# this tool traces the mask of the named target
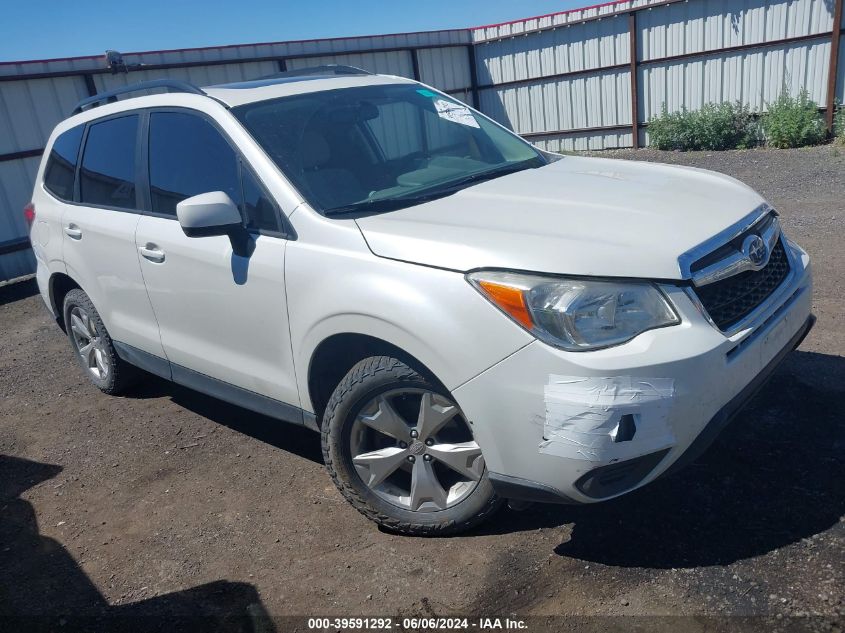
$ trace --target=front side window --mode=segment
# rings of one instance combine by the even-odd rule
[[[224,191],[236,204],[241,200],[238,170],[238,162],[235,152],[214,126],[203,118],[189,113],[163,112],[153,112],[150,117],[149,148],[149,166],[152,212],[176,217],[176,205],[183,200],[193,196],[214,191]]]
[[[388,84],[307,93],[243,105],[232,111],[313,207],[327,215],[393,210],[447,195],[482,181],[524,169],[544,166],[548,160],[528,143],[457,101],[416,84]]]
[[[67,201],[73,201],[74,178],[78,154],[85,126],[77,126],[63,133],[57,137],[51,149],[45,169],[44,180],[44,186],[58,198]]]
[[[80,201],[89,204],[130,209],[136,208],[136,192],[135,167],[138,115],[130,115],[90,124],[84,150],[80,173]]]
[[[234,150],[218,129],[207,120],[191,113],[173,112],[152,112],[150,119],[149,152],[149,166],[152,212],[176,217],[176,204],[190,197],[214,191],[224,191],[238,205],[246,227],[253,230],[279,231],[279,224],[276,207],[248,168],[242,165]]]

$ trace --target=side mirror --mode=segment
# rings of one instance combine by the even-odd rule
[[[244,226],[238,208],[228,195],[221,191],[214,191],[190,197],[178,203],[176,209],[177,218],[184,233],[189,237],[203,237],[227,235],[230,239],[235,254],[241,256],[250,256],[252,239]]]

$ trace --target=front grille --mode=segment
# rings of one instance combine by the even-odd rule
[[[696,294],[712,320],[723,331],[729,329],[747,316],[764,301],[781,285],[790,272],[789,261],[781,239],[779,239],[771,254],[768,264],[759,271],[747,271],[711,284],[695,288]]]

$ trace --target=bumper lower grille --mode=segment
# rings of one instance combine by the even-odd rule
[[[694,289],[712,321],[722,330],[727,330],[747,316],[764,301],[783,283],[790,271],[789,261],[782,240],[778,240],[767,265],[759,271],[747,271],[717,282]]]

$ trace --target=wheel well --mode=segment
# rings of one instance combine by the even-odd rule
[[[354,365],[365,358],[376,356],[388,356],[402,361],[422,375],[434,385],[446,391],[445,387],[424,364],[400,348],[378,338],[359,334],[345,333],[332,336],[320,343],[312,355],[308,373],[308,391],[318,424],[322,424],[322,417],[329,399],[339,383]]]
[[[65,329],[63,310],[63,305],[65,297],[70,290],[74,289],[81,288],[72,278],[65,274],[61,273],[56,273],[50,277],[49,290],[49,294],[53,310],[60,328]]]

